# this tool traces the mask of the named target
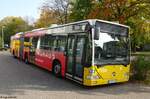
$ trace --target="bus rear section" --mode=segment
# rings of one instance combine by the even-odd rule
[[[10,51],[14,57],[15,57],[19,58],[20,56],[20,52],[21,44],[20,46],[21,42],[20,40],[22,33],[16,33],[15,35],[11,36],[11,42],[10,47]]]

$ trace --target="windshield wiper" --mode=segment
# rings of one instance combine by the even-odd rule
[[[121,65],[126,66],[130,63],[126,61],[124,62],[116,61],[114,62],[109,62],[101,63],[97,63],[94,65],[99,66],[114,65]]]

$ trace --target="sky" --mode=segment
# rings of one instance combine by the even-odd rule
[[[32,18],[36,20],[38,18],[39,18],[40,11],[39,10],[39,9],[44,1],[45,0],[0,0],[0,20],[7,16],[16,16],[27,17]]]

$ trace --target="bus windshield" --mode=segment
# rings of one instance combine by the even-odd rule
[[[100,27],[99,38],[98,40],[94,40],[95,53],[94,60],[94,64],[97,65],[120,64],[127,65],[129,62],[129,48],[128,44],[129,46],[128,37],[128,33],[126,30],[125,32],[126,28],[127,27],[121,27],[122,29],[118,28],[121,26],[118,26],[118,27],[112,24],[107,25],[106,23],[106,27],[108,28],[103,28],[105,24],[104,23],[102,27],[102,24],[97,24],[99,25],[95,25]],[[120,30],[120,34],[119,32]]]

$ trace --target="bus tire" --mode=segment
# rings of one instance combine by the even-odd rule
[[[60,77],[61,75],[61,64],[57,61],[55,61],[53,65],[53,72],[55,76]]]

